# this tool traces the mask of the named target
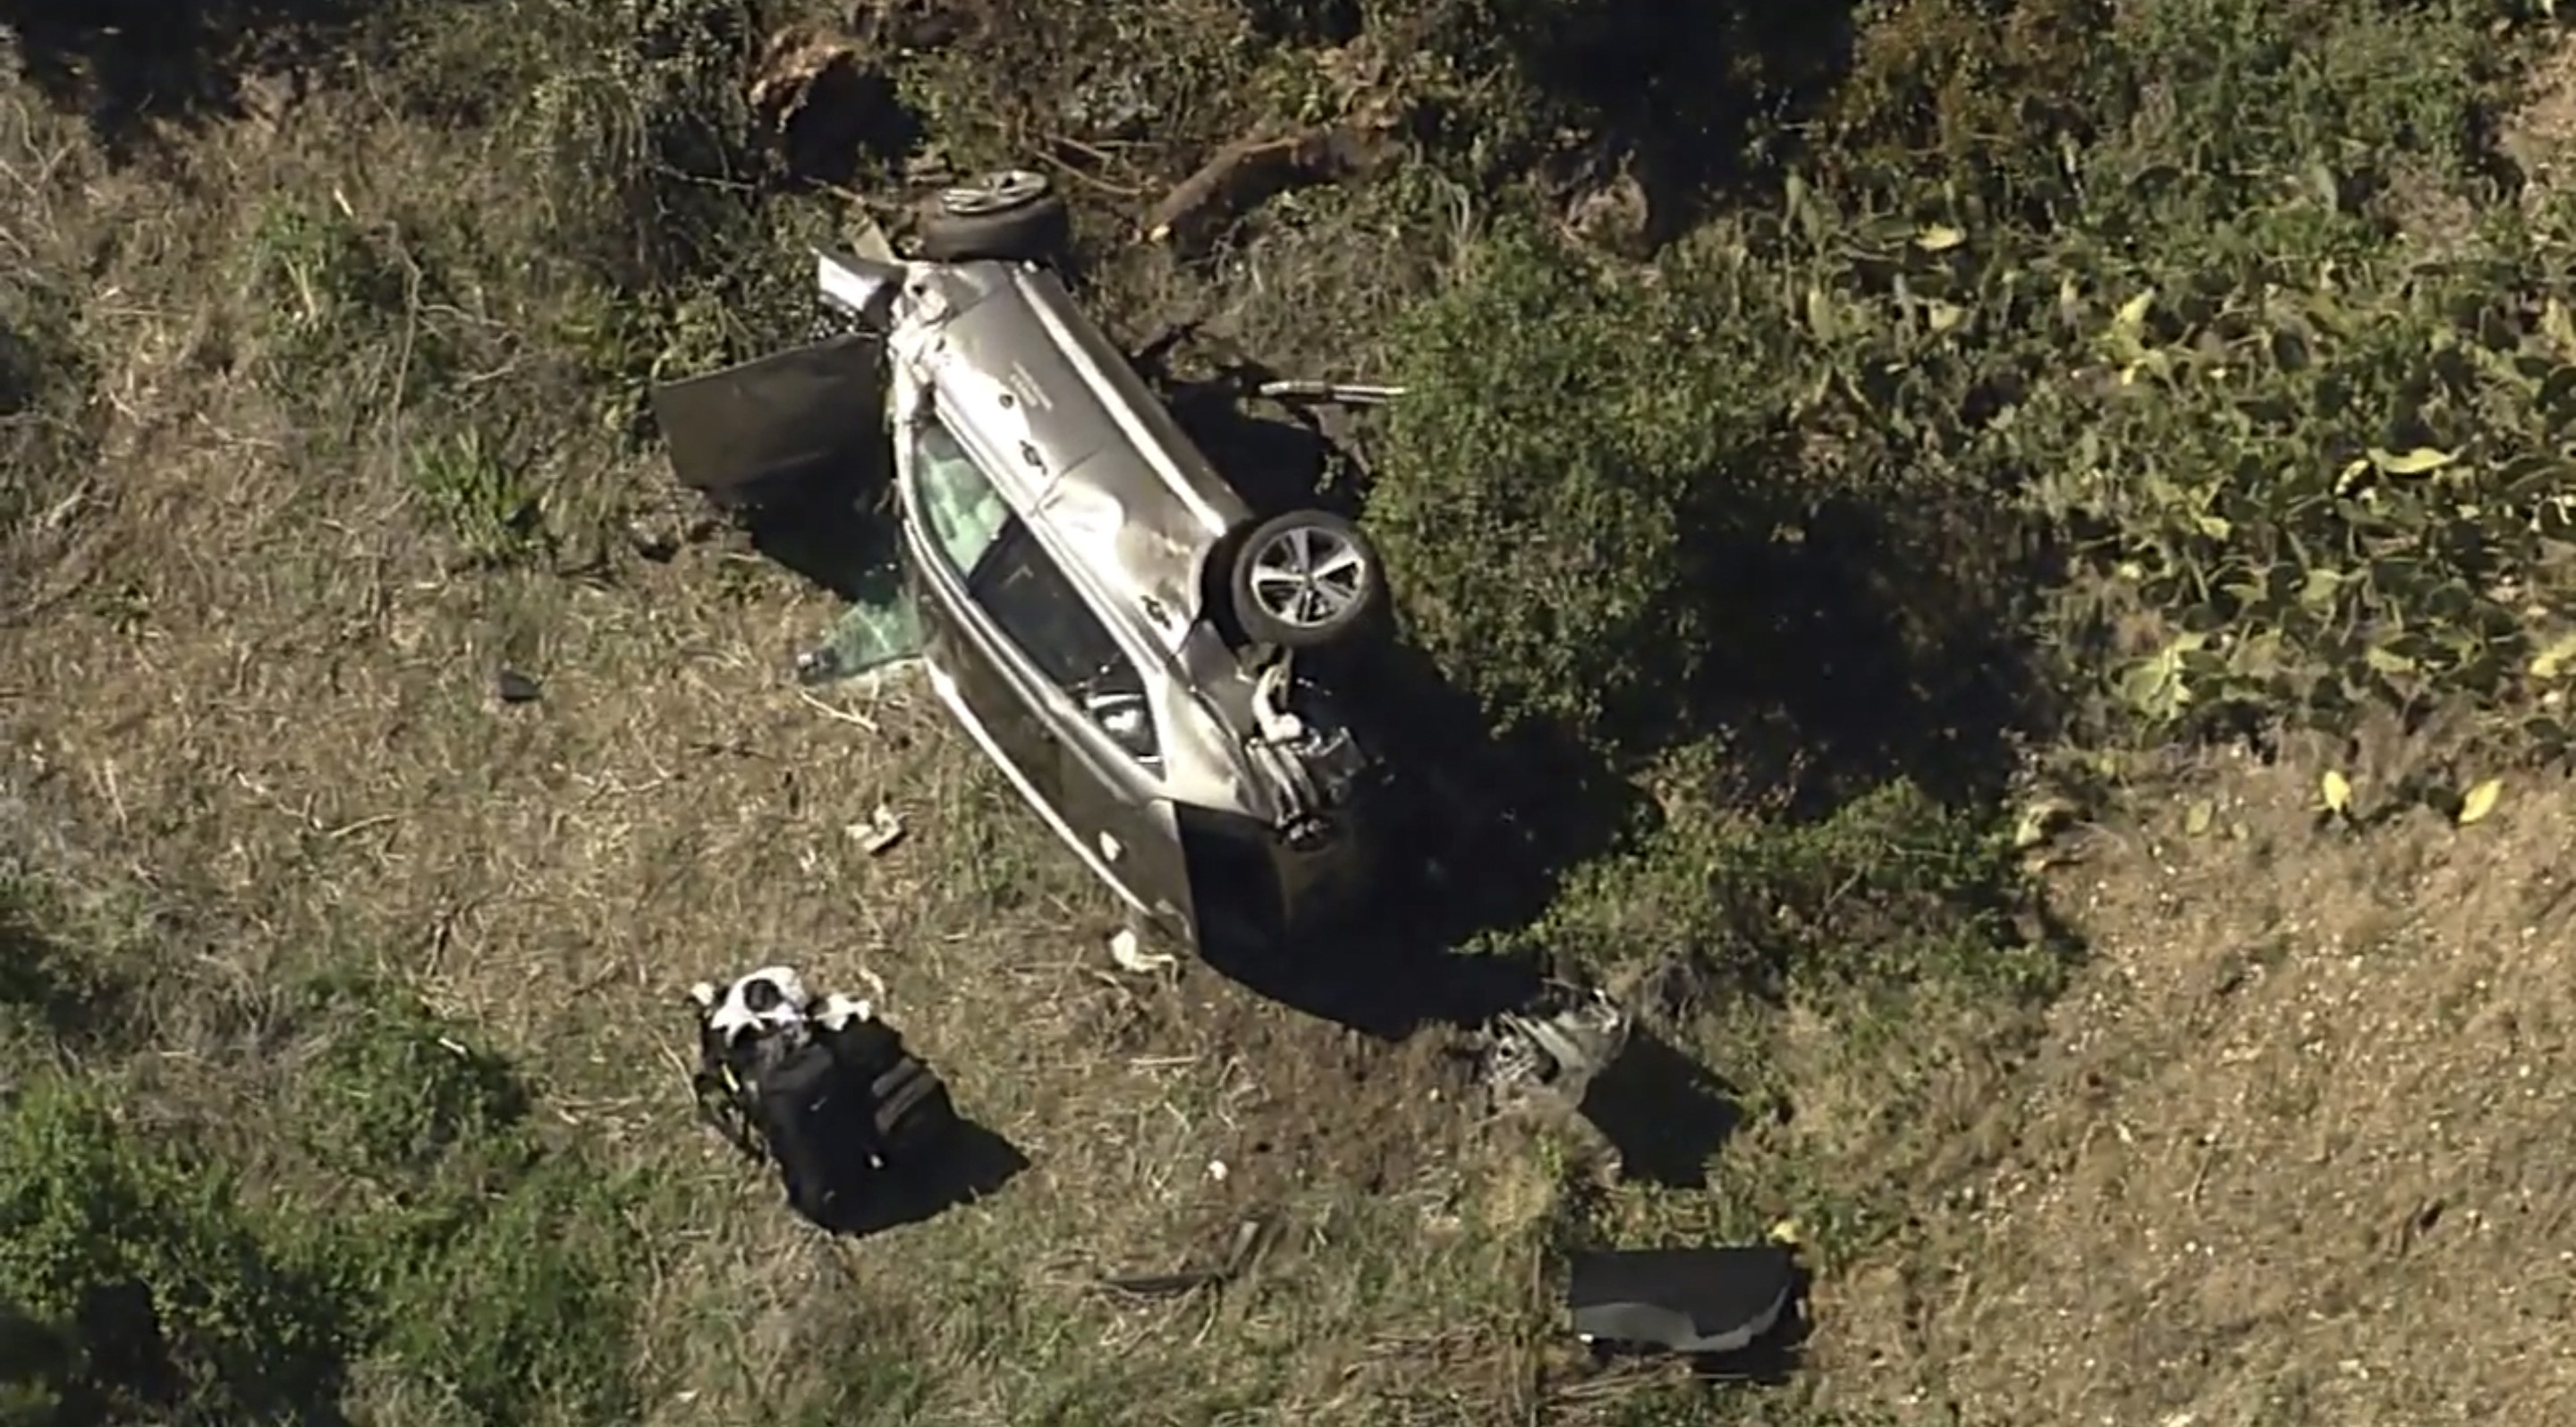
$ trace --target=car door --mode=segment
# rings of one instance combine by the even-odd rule
[[[1052,735],[1055,767],[1044,791],[1059,834],[1131,907],[1188,939],[1188,884],[1162,783],[1161,714],[1139,666],[1029,526],[1014,519],[968,582],[972,605],[997,637],[995,653],[1034,685],[1031,702]]]
[[[1120,650],[1097,664],[1089,686],[1075,692],[1075,707],[1091,706],[1060,741],[1062,811],[1066,822],[1110,870],[1134,906],[1186,943],[1197,942],[1191,883],[1172,803],[1162,792],[1161,722],[1166,713],[1155,707],[1131,660]]]
[[[1060,740],[1047,718],[1042,694],[977,607],[970,589],[1018,521],[979,466],[941,422],[926,412],[897,436],[911,585],[921,617],[927,661],[969,734],[1042,815],[1057,821],[1062,800]]]
[[[822,474],[881,490],[886,479],[885,353],[881,340],[855,333],[691,378],[653,385],[648,402],[678,480],[724,503],[738,502],[756,491]]]
[[[924,412],[901,437],[906,501],[933,671],[946,670],[952,696],[969,728],[1063,841],[1133,909],[1188,935],[1188,883],[1168,805],[1161,797],[1161,715],[1138,665],[1026,522],[1007,509],[977,461],[934,414]]]

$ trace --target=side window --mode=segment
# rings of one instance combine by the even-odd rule
[[[936,544],[960,579],[970,578],[1012,519],[1006,503],[943,423],[934,418],[920,422],[912,431],[916,503]]]
[[[1159,758],[1159,745],[1140,673],[1111,633],[945,427],[935,419],[922,423],[913,434],[916,503],[933,541],[972,599],[1016,647],[1126,752],[1146,762]]]

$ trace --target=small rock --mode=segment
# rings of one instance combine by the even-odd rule
[[[523,704],[538,701],[541,696],[541,687],[532,677],[504,668],[497,676],[496,691],[499,698],[504,704]]]

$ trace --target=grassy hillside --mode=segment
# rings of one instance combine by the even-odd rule
[[[2570,1201],[2546,1168],[2565,1134],[2564,844],[2576,276],[2565,58],[2548,7],[2503,0],[1916,0],[1804,7],[1596,0],[411,1],[0,5],[0,1358],[0,1420],[22,1423],[1846,1424],[2545,1422],[2576,1398],[2547,1326]],[[800,256],[952,170],[1045,166],[1076,202],[1089,289],[1123,339],[1196,323],[1175,364],[1404,381],[1410,394],[1333,454],[1395,566],[1404,630],[1498,806],[1443,929],[1464,956],[1548,955],[1632,993],[1673,1076],[1698,1075],[1723,1117],[1652,1108],[1624,1167],[1583,1127],[1483,1117],[1436,982],[1387,965],[1342,974],[1373,1035],[1190,969],[1119,976],[1099,950],[1115,910],[912,691],[822,699],[785,678],[835,602],[676,499],[642,408],[647,383],[799,341],[813,318]],[[881,973],[895,1019],[1028,1166],[992,1199],[855,1245],[812,1237],[687,1114],[683,988],[777,954],[838,985]],[[1553,1293],[1568,1248],[1754,1235],[1791,1223],[1816,1270],[1816,1335],[1784,1384],[1714,1386],[1574,1352]],[[1350,120],[1379,159],[1168,246],[1138,234],[1156,200],[1228,140]],[[1137,1304],[1095,1281],[1220,1256],[1245,1221],[1269,1226],[1255,1269],[1221,1295]],[[879,857],[857,835],[883,805],[911,835]],[[782,88],[818,34],[851,54]]]

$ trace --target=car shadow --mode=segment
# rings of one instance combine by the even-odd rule
[[[1181,389],[1171,404],[1177,420],[1261,518],[1293,509],[1323,508],[1348,517],[1357,515],[1349,482],[1340,477],[1341,455],[1318,413],[1267,403],[1269,412],[1243,406],[1226,386],[1213,384],[1204,389]]]
[[[1381,1040],[1402,1040],[1430,1025],[1473,1028],[1542,994],[1550,971],[1537,957],[1468,951],[1481,932],[1527,924],[1545,908],[1560,870],[1605,849],[1640,816],[1641,798],[1604,761],[1572,740],[1543,729],[1498,741],[1476,699],[1451,683],[1423,651],[1383,634],[1345,649],[1300,654],[1301,665],[1346,702],[1393,772],[1380,809],[1380,842],[1390,853],[1381,890],[1358,915],[1282,947],[1213,937],[1199,949],[1202,962],[1269,1000]],[[1262,516],[1314,507],[1357,518],[1366,475],[1353,414],[1338,407],[1248,399],[1246,393],[1277,373],[1238,361],[1206,380],[1180,381],[1166,375],[1164,353],[1139,356],[1181,426]]]
[[[735,509],[734,518],[756,553],[849,604],[882,604],[895,597],[900,587],[901,533],[888,473],[878,465],[854,459],[827,470],[768,485]]]
[[[996,1194],[1030,1166],[1027,1156],[1000,1134],[973,1121],[961,1121],[936,1162],[890,1177],[865,1192],[845,1195],[845,1205],[825,1227],[837,1235],[859,1238],[930,1220],[950,1210]]]
[[[1622,1179],[1675,1189],[1706,1189],[1708,1165],[1745,1121],[1737,1091],[1715,1073],[1643,1025],[1633,1027],[1620,1054],[1590,1080],[1578,1111],[1617,1151]]]
[[[1379,825],[1380,845],[1388,850],[1378,893],[1344,922],[1277,947],[1212,941],[1201,948],[1202,962],[1266,998],[1381,1040],[1402,1040],[1431,1025],[1477,1028],[1502,1011],[1525,1007],[1545,989],[1552,969],[1533,954],[1503,954],[1473,949],[1480,933],[1528,924],[1548,905],[1561,870],[1604,850],[1642,815],[1642,795],[1587,750],[1543,732],[1501,741],[1489,736],[1480,706],[1441,677],[1427,656],[1399,642],[1381,641],[1315,661],[1320,679],[1352,700],[1357,720],[1377,740],[1391,772]]]

